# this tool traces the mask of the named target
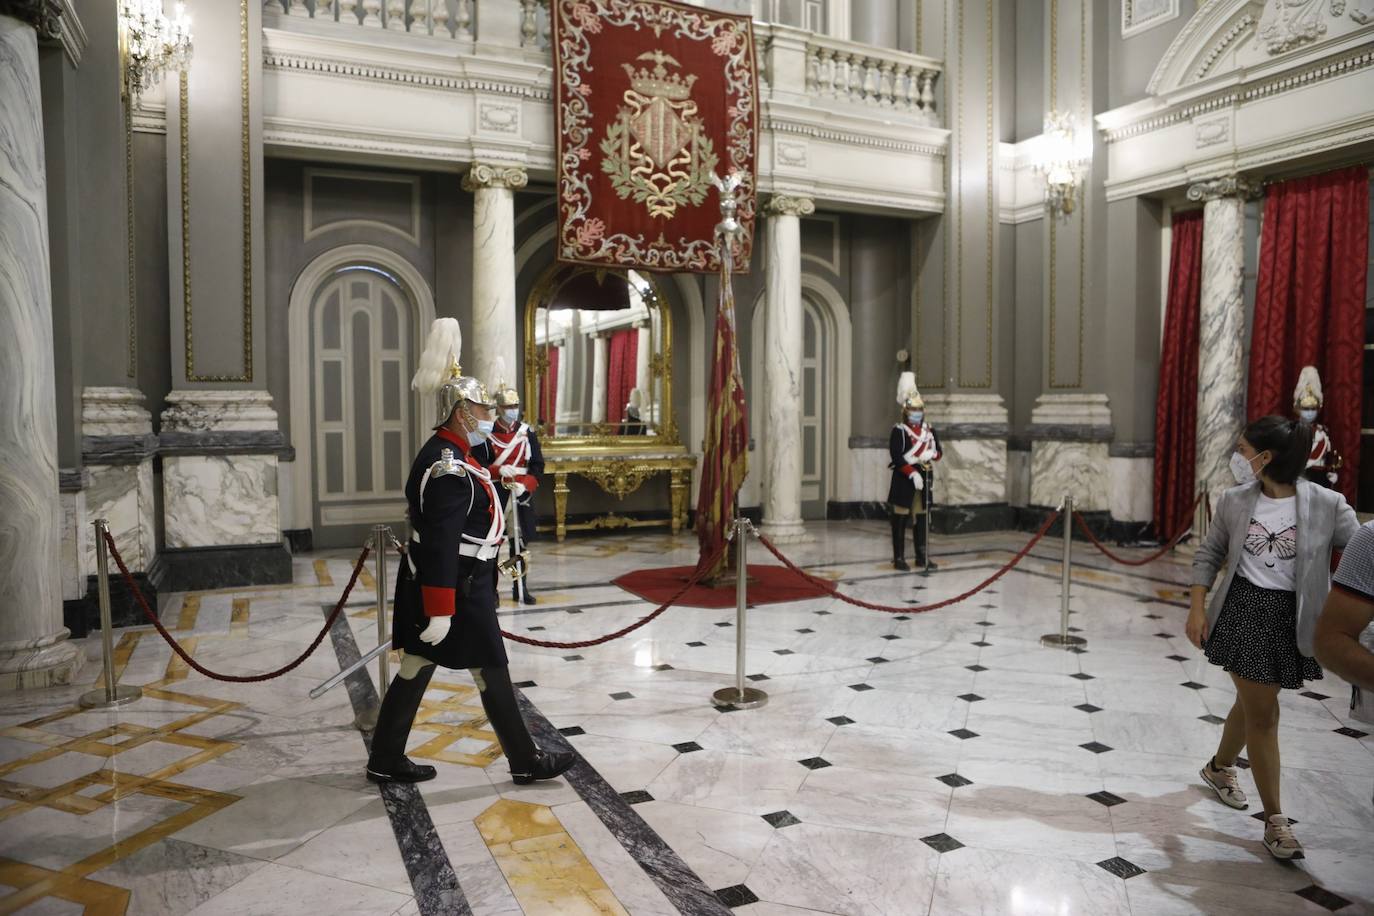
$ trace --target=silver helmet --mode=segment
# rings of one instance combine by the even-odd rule
[[[463,401],[490,408],[494,406],[494,402],[481,380],[463,374],[459,363],[462,343],[461,329],[455,318],[438,318],[432,325],[412,383],[412,388],[424,394],[433,393],[436,399],[435,428],[445,425],[451,417],[455,408]]]
[[[496,404],[500,408],[519,408],[521,404],[521,399],[517,390],[508,383],[505,358],[501,355],[495,358],[491,391]]]

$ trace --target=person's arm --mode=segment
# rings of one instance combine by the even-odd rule
[[[1359,642],[1360,635],[1374,620],[1374,598],[1336,585],[1330,592],[1323,610],[1318,619],[1314,639],[1315,654],[1322,666],[1349,682],[1367,690],[1374,690],[1374,655]]]
[[[1360,528],[1358,517],[1343,495],[1337,494],[1338,501],[1332,541],[1332,549],[1337,550],[1344,550]]]
[[[1224,511],[1229,491],[1223,493],[1218,500],[1212,523],[1206,536],[1199,545],[1192,564],[1192,583],[1190,591],[1190,610],[1185,629],[1187,637],[1194,646],[1200,648],[1208,636],[1206,622],[1206,597],[1219,571],[1226,561],[1229,551],[1230,536],[1222,521],[1227,517]]]

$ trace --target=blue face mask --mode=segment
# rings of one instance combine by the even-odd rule
[[[1302,421],[1309,424],[1313,423],[1317,419],[1318,411],[1313,409],[1304,409],[1300,411],[1299,415]]]
[[[513,409],[508,409],[503,411],[503,417],[506,422],[512,424],[518,421],[520,412],[518,408]]]
[[[907,419],[910,424],[914,425],[918,425],[922,423],[924,416],[923,412],[913,411],[907,413]]]
[[[470,445],[475,446],[480,444],[489,437],[494,428],[494,421],[477,419],[477,430],[467,431],[467,438]]]

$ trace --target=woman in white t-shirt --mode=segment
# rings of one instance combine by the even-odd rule
[[[1193,561],[1192,607],[1187,622],[1187,638],[1204,651],[1208,661],[1230,673],[1238,696],[1226,719],[1216,754],[1201,770],[1201,778],[1229,807],[1249,807],[1234,770],[1237,757],[1245,748],[1264,810],[1264,846],[1278,859],[1302,858],[1304,853],[1280,807],[1280,762],[1278,741],[1279,689],[1300,689],[1305,681],[1323,677],[1312,646],[1315,624],[1329,590],[1332,549],[1343,548],[1359,527],[1354,513],[1342,495],[1301,478],[1311,446],[1311,428],[1302,422],[1268,415],[1246,426],[1230,465],[1239,485],[1224,492],[1217,505],[1213,522]],[[1208,606],[1205,596],[1222,570],[1222,582]]]

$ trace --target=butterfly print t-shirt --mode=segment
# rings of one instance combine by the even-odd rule
[[[1247,530],[1239,565],[1239,573],[1256,586],[1272,590],[1293,591],[1295,587],[1295,559],[1297,550],[1296,497],[1272,499],[1260,494]]]

